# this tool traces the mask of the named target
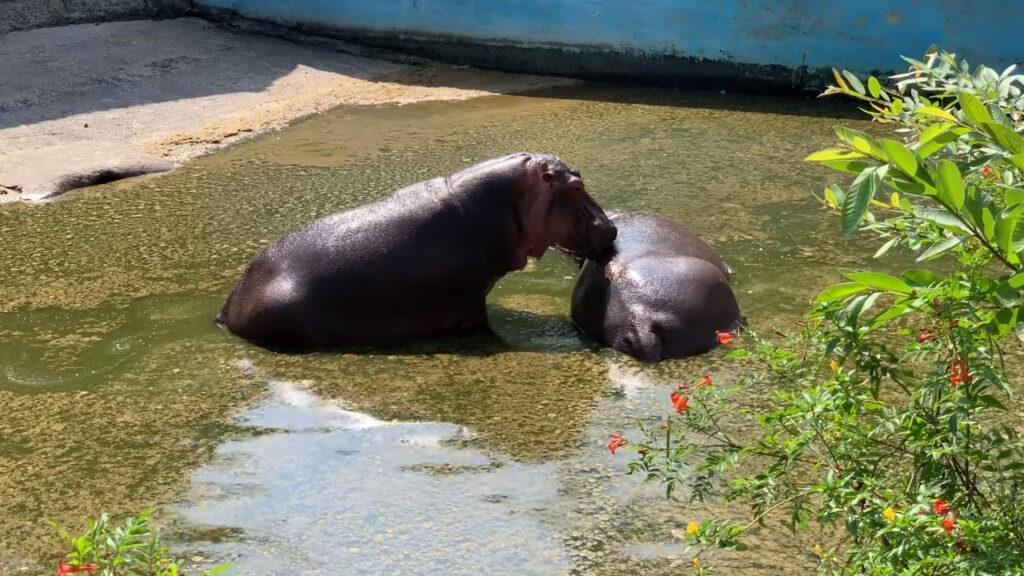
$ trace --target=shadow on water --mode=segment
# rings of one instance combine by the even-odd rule
[[[284,348],[268,348],[269,352],[298,357],[320,354],[324,355],[343,354],[395,356],[427,356],[439,354],[451,354],[468,357],[493,355],[514,352],[566,352],[594,347],[565,316],[548,313],[539,313],[492,304],[487,306],[488,326],[451,333],[364,345],[347,345],[317,350],[300,350]]]
[[[217,302],[212,298],[197,299],[182,296],[166,297],[155,296],[143,299],[134,306],[121,309],[118,325],[106,330],[89,330],[55,339],[46,337],[34,344],[26,338],[20,346],[7,346],[0,350],[0,386],[21,392],[71,390],[101,379],[109,380],[133,368],[133,361],[144,357],[159,347],[195,338],[202,333],[206,339],[236,338],[225,329],[217,325],[209,315],[210,305]],[[267,353],[294,357],[298,362],[304,357],[325,357],[351,355],[396,357],[446,354],[467,357],[484,357],[517,352],[552,353],[576,351],[593,347],[564,316],[539,313],[493,305],[488,307],[489,326],[471,331],[374,345],[349,346],[326,350],[306,351],[266,349]],[[46,308],[31,311],[5,326],[6,331],[23,334],[56,324],[87,325],[95,311],[73,311]],[[163,313],[170,309],[175,310],[170,317]]]

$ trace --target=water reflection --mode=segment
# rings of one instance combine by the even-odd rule
[[[193,476],[202,497],[180,512],[189,523],[231,527],[244,537],[209,546],[217,558],[234,558],[234,569],[240,574],[382,574],[556,574],[565,572],[570,564],[549,524],[532,510],[552,506],[558,495],[551,464],[519,464],[458,446],[471,433],[462,426],[440,423],[387,422],[328,403],[290,382],[271,382],[271,395],[263,406],[248,413],[243,425],[272,432],[228,442],[218,450],[216,460]]]

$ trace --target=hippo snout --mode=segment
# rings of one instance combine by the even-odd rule
[[[593,259],[599,259],[609,252],[617,236],[617,228],[609,219],[602,214],[602,218],[596,219],[590,223],[583,253],[584,258]]]

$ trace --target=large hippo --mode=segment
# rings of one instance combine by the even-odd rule
[[[657,215],[636,213],[623,213],[610,216],[619,233],[612,249],[604,258],[584,260],[572,297],[571,319],[584,333],[599,342],[642,360],[652,362],[704,353],[717,345],[716,331],[733,331],[744,321],[728,281],[730,270],[709,246],[681,224]]]
[[[251,262],[216,318],[232,332],[260,345],[282,349],[318,349],[435,334],[453,330],[484,327],[487,323],[485,297],[499,278],[526,265],[528,256],[539,258],[551,244],[580,257],[596,257],[609,248],[617,230],[587,192],[580,174],[566,166],[556,155],[538,153],[519,153],[479,163],[459,172],[408,186],[370,204],[324,217],[268,246]]]

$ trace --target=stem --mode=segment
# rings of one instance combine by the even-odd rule
[[[771,506],[755,516],[752,520],[742,527],[736,535],[737,538],[768,515],[780,507],[799,498],[808,496],[813,494],[813,490],[809,490],[795,494]],[[711,544],[706,544],[699,549],[693,558],[699,558],[705,551],[711,547]]]

